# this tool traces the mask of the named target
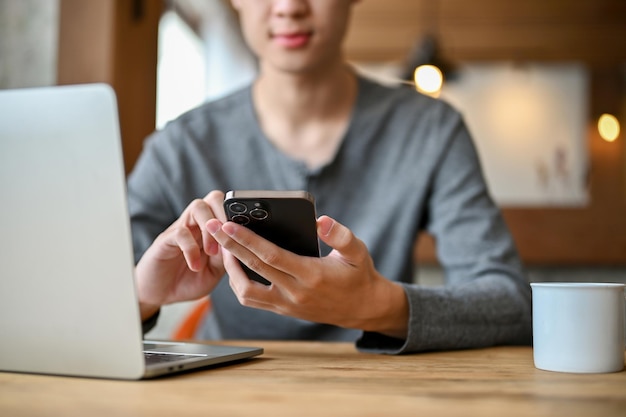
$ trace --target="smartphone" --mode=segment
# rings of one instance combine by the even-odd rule
[[[302,256],[319,257],[320,253],[319,243],[317,235],[315,202],[313,196],[305,191],[286,191],[244,190],[234,191],[227,191],[224,201],[224,207],[228,220],[243,225],[264,238],[285,249]],[[243,268],[250,279],[268,285],[272,283],[241,263]]]

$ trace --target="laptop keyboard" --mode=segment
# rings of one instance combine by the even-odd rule
[[[147,365],[152,365],[154,364],[172,362],[187,359],[197,359],[206,356],[204,355],[196,355],[174,354],[164,353],[148,352],[144,351],[144,355],[145,359]]]

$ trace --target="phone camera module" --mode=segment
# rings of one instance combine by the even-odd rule
[[[242,214],[246,212],[248,207],[244,204],[239,202],[234,202],[229,205],[229,209],[232,213],[237,214]]]
[[[234,215],[231,220],[236,223],[242,225],[246,225],[250,220],[247,216],[238,214],[236,215]]]
[[[252,210],[251,210],[249,214],[250,216],[256,220],[260,220],[258,221],[265,220],[269,215],[269,213],[264,209],[260,208],[256,208]]]

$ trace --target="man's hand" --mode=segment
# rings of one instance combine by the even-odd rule
[[[202,199],[193,200],[174,223],[158,236],[142,257],[136,267],[136,276],[141,314],[143,321],[154,314],[163,304],[196,299],[211,293],[225,272],[222,255],[220,247],[206,227],[207,222],[212,219],[227,220],[222,205],[225,193],[218,191],[212,191]]]
[[[406,338],[408,321],[408,302],[402,286],[384,278],[375,268],[366,246],[349,229],[327,216],[322,216],[317,220],[318,237],[333,249],[328,256],[321,258],[299,256],[275,245],[242,226],[231,222],[222,223],[219,219],[206,222],[207,229],[224,250],[223,255],[224,265],[229,275],[231,287],[242,305],[268,310],[281,314],[311,321],[377,332],[400,338]],[[270,281],[272,285],[268,286],[249,280],[240,265],[237,259]]]

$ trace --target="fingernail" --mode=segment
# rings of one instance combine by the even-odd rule
[[[320,233],[324,236],[328,236],[334,225],[334,221],[330,220],[326,221],[321,222],[320,227]]]
[[[232,236],[234,235],[235,231],[235,227],[234,223],[230,222],[228,222],[223,225],[222,229],[227,235]]]

